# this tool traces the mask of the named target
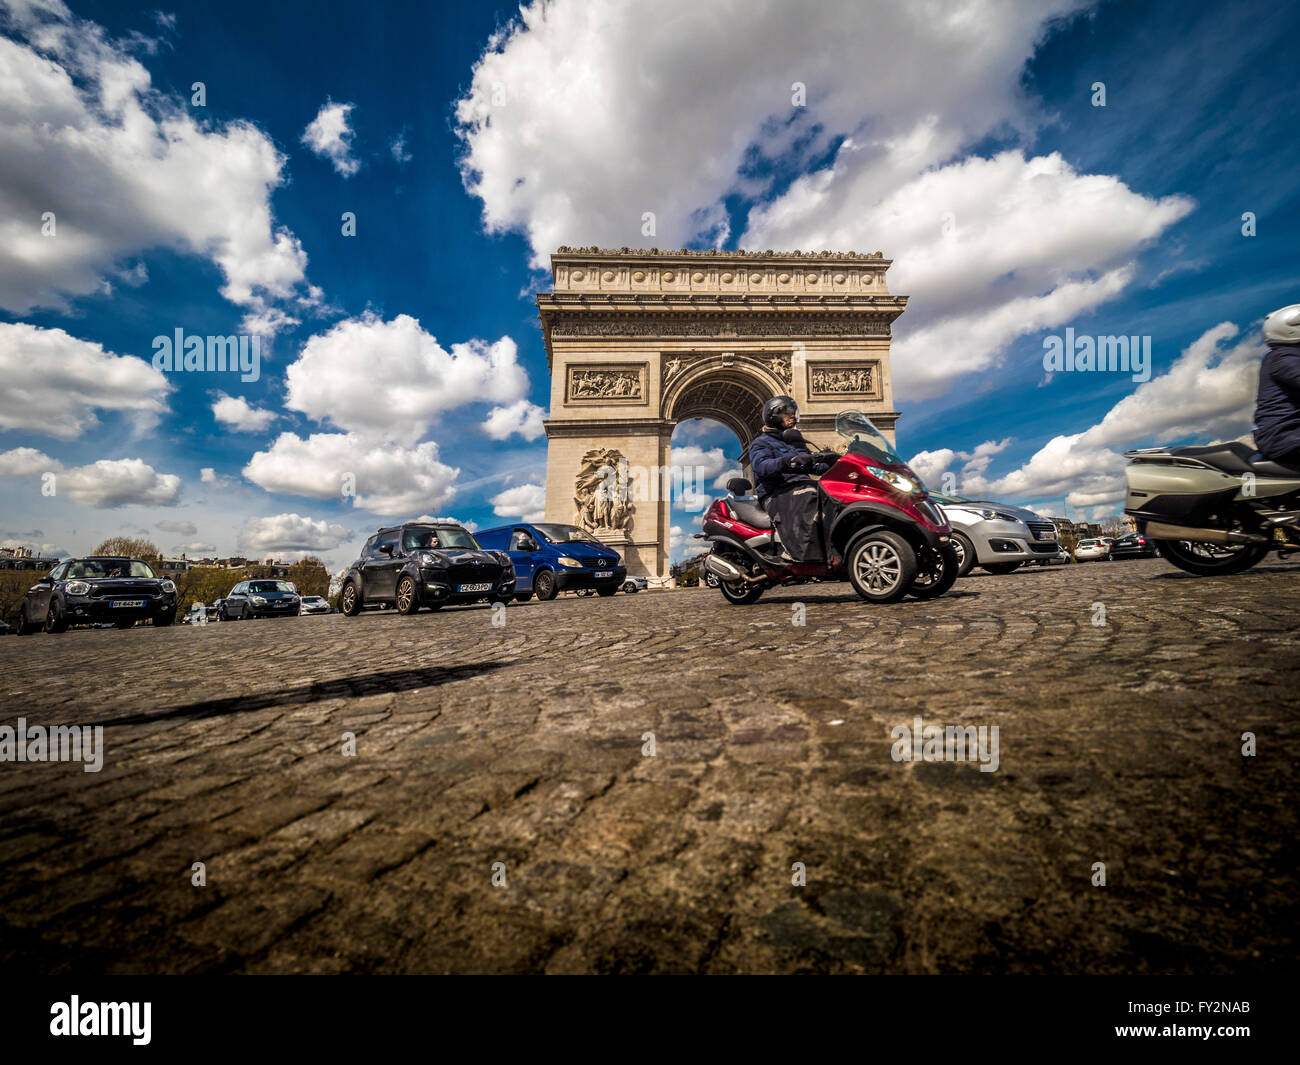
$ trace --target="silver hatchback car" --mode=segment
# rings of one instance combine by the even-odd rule
[[[990,573],[999,574],[1009,573],[1024,563],[1056,558],[1059,548],[1056,524],[1027,509],[994,502],[968,500],[931,493],[930,498],[941,505],[953,532],[952,539],[959,556],[958,576],[964,576],[977,564]]]

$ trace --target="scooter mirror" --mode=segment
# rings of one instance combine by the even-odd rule
[[[782,438],[785,442],[795,445],[804,445],[804,439],[800,430],[796,427],[792,427],[783,431]]]

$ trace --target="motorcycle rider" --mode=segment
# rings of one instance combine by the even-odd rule
[[[785,431],[794,428],[799,420],[796,401],[786,394],[768,400],[763,409],[763,429],[749,445],[750,464],[755,475],[757,501],[772,518],[787,558],[796,562],[816,563],[825,561],[821,539],[818,490],[809,473],[816,463],[816,457],[805,442],[793,443],[784,438]]]
[[[1300,469],[1300,303],[1279,308],[1267,316],[1263,324],[1263,337],[1270,349],[1261,362],[1254,429],[1255,446],[1266,459],[1294,469]]]

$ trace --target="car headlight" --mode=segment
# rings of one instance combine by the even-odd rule
[[[66,593],[75,596],[84,596],[90,593],[91,588],[88,582],[78,580],[74,580],[67,583],[65,587]]]
[[[894,471],[875,466],[868,465],[866,469],[874,477],[901,491],[908,493],[918,493],[921,489],[908,478]]]
[[[255,595],[251,597],[251,601],[255,604],[260,605],[265,605],[267,601],[264,597]]]
[[[421,565],[429,567],[440,567],[445,568],[449,566],[448,560],[439,554],[431,552],[422,552],[419,557]]]
[[[571,568],[581,568],[581,563],[579,560],[565,556],[558,559],[560,565]]]
[[[166,594],[175,594],[177,590],[175,583],[171,579],[167,579],[162,582],[161,587],[162,591]]]
[[[1019,522],[1019,518],[988,508],[981,508],[974,511],[984,520],[996,520],[1014,522]]]

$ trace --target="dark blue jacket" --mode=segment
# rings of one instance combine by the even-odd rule
[[[755,476],[757,497],[761,501],[769,495],[795,485],[810,482],[811,478],[804,472],[785,469],[786,460],[792,455],[809,453],[807,447],[794,445],[782,439],[779,430],[764,429],[751,443],[749,449],[750,464]]]
[[[1292,452],[1300,451],[1300,345],[1277,345],[1272,347],[1261,363],[1257,402],[1254,419],[1254,436],[1256,448],[1268,459],[1275,461]]]

